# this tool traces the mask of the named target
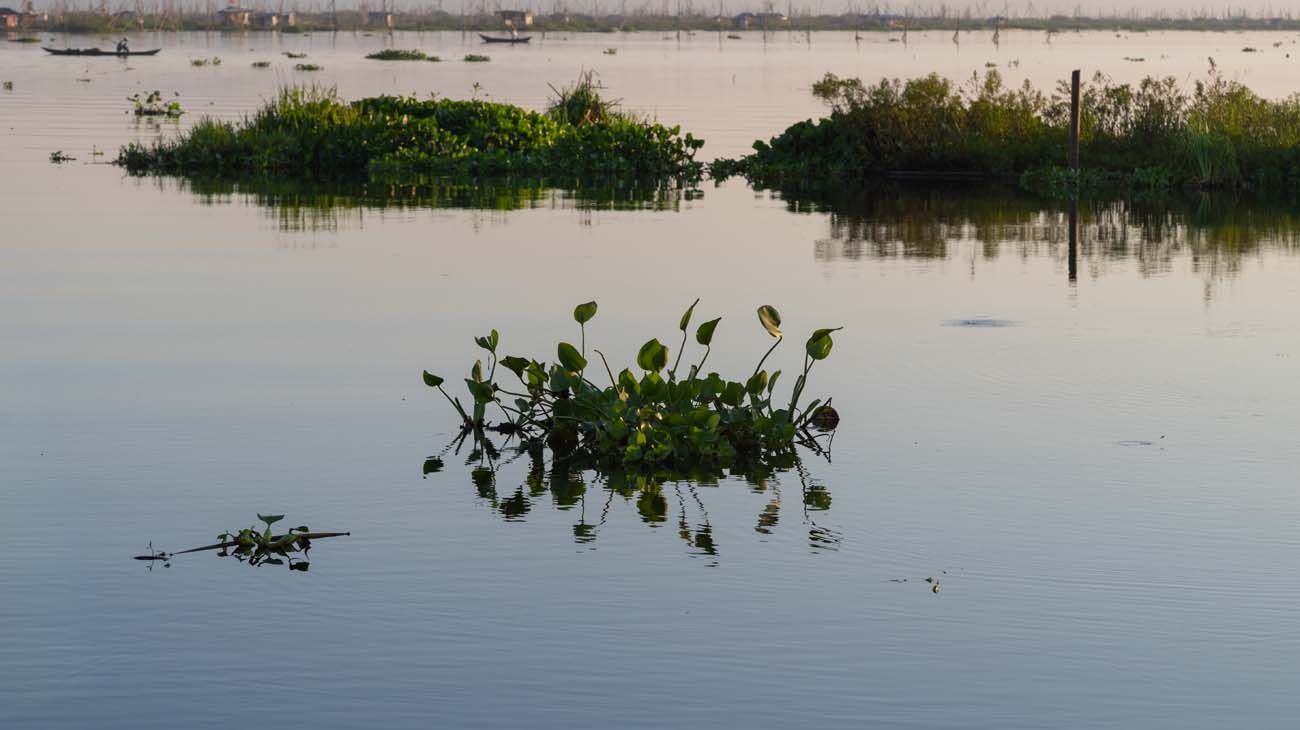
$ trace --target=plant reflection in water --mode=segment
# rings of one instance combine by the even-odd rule
[[[593,547],[615,508],[616,496],[634,507],[641,522],[652,527],[668,526],[676,510],[675,532],[691,554],[706,557],[715,565],[720,548],[704,495],[704,488],[715,487],[727,476],[744,478],[752,493],[767,498],[757,514],[753,529],[763,537],[775,534],[781,528],[783,505],[789,512],[782,491],[783,476],[793,474],[800,486],[800,523],[808,532],[808,546],[815,551],[838,549],[841,534],[816,522],[818,514],[831,509],[831,492],[814,478],[798,453],[784,454],[763,463],[739,463],[728,469],[714,468],[642,470],[602,470],[595,464],[573,459],[552,459],[548,464],[540,442],[518,442],[498,448],[486,433],[462,432],[438,454],[425,459],[423,469],[425,476],[443,471],[448,455],[464,456],[476,495],[506,522],[522,522],[547,493],[556,510],[578,512],[571,534],[575,543]],[[500,487],[501,470],[524,457],[529,461],[522,483],[511,489]],[[805,447],[816,455],[829,461],[833,433],[824,433],[824,438]],[[599,512],[587,499],[599,500]]]

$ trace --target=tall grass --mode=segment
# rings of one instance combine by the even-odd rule
[[[809,180],[850,182],[903,173],[1009,177],[1066,164],[1070,91],[1064,82],[1050,95],[1029,85],[1008,89],[996,69],[961,86],[936,75],[905,81],[884,80],[872,86],[828,74],[813,86],[813,93],[830,107],[830,115],[820,120],[799,122],[767,143],[755,142],[753,154],[738,160],[719,160],[714,167],[715,175],[743,174],[758,183],[796,185]],[[1081,98],[1081,160],[1087,169],[1083,179],[1177,186],[1300,190],[1300,94],[1279,100],[1264,99],[1214,70],[1188,92],[1174,78],[1147,78],[1135,85],[1118,84],[1100,73],[1084,86]]]

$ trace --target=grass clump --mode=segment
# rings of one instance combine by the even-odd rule
[[[379,51],[368,54],[365,58],[373,60],[406,61],[420,61],[427,60],[428,56],[424,52],[417,50],[391,49],[384,49]]]
[[[693,157],[703,142],[686,133],[619,113],[609,113],[604,101],[579,93],[585,100],[544,115],[509,105],[476,100],[417,99],[412,97],[380,96],[348,103],[340,100],[331,89],[295,87],[282,90],[278,98],[238,124],[204,118],[181,137],[123,147],[117,161],[131,172],[200,175],[240,175],[290,174],[337,180],[380,177],[399,182],[425,176],[461,178],[533,178],[558,184],[616,182],[652,186],[700,179],[702,169]]]
[[[813,93],[830,106],[831,114],[820,120],[799,122],[767,143],[755,142],[753,154],[738,160],[719,160],[712,169],[716,178],[740,173],[755,183],[794,188],[814,179],[822,184],[861,183],[869,179],[904,174],[1022,178],[1028,185],[1047,178],[1037,172],[1066,164],[1070,92],[1064,83],[1050,96],[1028,85],[1007,89],[996,70],[961,87],[936,75],[905,81],[885,80],[873,85],[828,74],[813,86]],[[1197,82],[1189,94],[1172,78],[1147,78],[1135,85],[1115,83],[1100,73],[1082,89],[1080,142],[1084,176],[1111,183],[1162,184],[1178,187],[1300,190],[1300,94],[1280,100],[1264,100],[1236,81],[1227,81],[1213,69],[1207,81]]]
[[[160,91],[155,90],[143,97],[138,93],[126,98],[133,103],[133,114],[138,117],[156,117],[179,118],[184,112],[181,104],[175,100],[164,102]]]
[[[425,385],[438,389],[458,413],[464,432],[498,431],[548,446],[556,456],[613,467],[638,466],[684,468],[694,465],[723,465],[758,461],[793,452],[797,444],[816,445],[811,426],[831,431],[840,419],[828,402],[816,400],[800,408],[811,367],[830,356],[834,329],[818,329],[806,340],[803,368],[795,380],[788,401],[778,401],[775,391],[781,371],[764,371],[763,365],[783,340],[780,316],[772,306],[758,307],[758,321],[774,341],[759,360],[752,374],[741,380],[725,380],[716,372],[703,373],[720,317],[697,326],[694,339],[702,349],[698,361],[679,376],[696,300],[677,321],[682,340],[675,358],[658,339],[648,340],[637,352],[635,370],[625,368],[615,375],[601,350],[593,349],[603,368],[588,360],[584,327],[598,312],[595,301],[578,305],[572,314],[580,329],[580,346],[558,342],[554,363],[516,356],[499,357],[499,334],[495,331],[474,341],[488,353],[489,365],[476,362],[464,382],[469,392],[468,410],[442,388],[444,378],[424,372]],[[497,380],[498,365],[516,377],[520,385],[503,384]],[[500,413],[504,420],[494,425],[486,421],[490,409]],[[608,376],[609,387],[593,383],[602,376]]]
[[[466,62],[490,62],[490,56],[479,54],[470,54],[466,54],[463,59]]]

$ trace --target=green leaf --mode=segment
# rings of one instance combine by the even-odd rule
[[[565,369],[571,372],[580,372],[584,370],[588,363],[575,347],[568,343],[564,342],[560,342],[557,347],[557,355],[558,359]]]
[[[777,382],[780,376],[782,371],[776,370],[770,377],[767,384],[767,388],[769,395],[774,391]]]
[[[696,334],[696,340],[699,345],[707,347],[710,346],[716,328],[721,318],[719,317],[701,324],[697,329]]]
[[[657,372],[666,367],[668,358],[668,349],[656,339],[652,339],[644,344],[640,349],[637,356],[637,364],[642,370]]]
[[[482,372],[482,361],[476,360],[471,370],[471,377],[474,381],[479,382],[483,381]]]
[[[843,328],[834,328],[832,329],[822,329],[816,330],[806,343],[806,352],[813,360],[824,360],[830,353],[834,342],[829,334]]]
[[[783,334],[780,328],[781,322],[781,318],[776,309],[769,305],[763,305],[756,309],[760,322],[769,334],[775,338],[781,338]]]
[[[760,371],[749,378],[745,387],[746,391],[753,395],[757,395],[763,392],[767,385],[768,381],[768,375],[766,371]]]
[[[423,371],[423,378],[426,385],[430,387],[439,387],[444,381],[444,379],[438,376],[432,374],[427,371]]]
[[[502,365],[522,379],[524,370],[529,366],[529,359],[513,356],[506,356],[500,360]]]
[[[476,337],[475,342],[479,347],[495,354],[496,348],[499,342],[499,334],[494,328],[487,337]]]
[[[466,379],[465,382],[472,396],[474,397],[476,404],[484,404],[495,400],[495,392],[491,384]]]
[[[689,324],[695,307],[700,300],[697,298],[684,313],[680,319],[679,324],[679,330],[685,333]]]
[[[738,407],[744,398],[745,390],[743,386],[737,382],[728,382],[719,399],[726,405],[732,407]]]
[[[269,526],[274,523],[284,519],[284,515],[264,515],[258,514],[257,517]]]
[[[577,306],[574,310],[573,315],[576,322],[580,324],[584,324],[592,319],[597,314],[597,304],[594,300]]]

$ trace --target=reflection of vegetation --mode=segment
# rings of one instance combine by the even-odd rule
[[[344,532],[312,532],[304,525],[291,528],[284,534],[273,534],[272,525],[284,519],[284,515],[259,515],[258,519],[263,522],[264,527],[260,529],[254,526],[237,531],[228,531],[217,535],[218,543],[172,553],[154,550],[151,543],[149,554],[134,557],[140,561],[161,562],[168,568],[174,556],[207,551],[217,551],[219,557],[232,557],[253,567],[287,565],[289,570],[306,572],[310,566],[307,557],[313,540],[350,535]]]
[[[496,211],[506,211],[535,208],[573,209],[582,211],[603,210],[678,210],[683,199],[692,200],[703,193],[676,187],[648,187],[605,185],[586,185],[573,189],[559,189],[545,180],[513,179],[476,182],[429,177],[389,181],[379,178],[358,182],[322,183],[266,177],[235,179],[201,177],[193,178],[154,178],[158,186],[191,192],[204,204],[223,204],[237,199],[266,209],[276,217],[282,230],[334,230],[362,217],[367,210],[457,208]]]
[[[991,259],[1005,253],[1017,255],[1064,253],[1068,237],[1068,213],[1063,204],[1023,194],[1012,188],[963,184],[928,185],[894,183],[873,186],[852,192],[836,191],[818,195],[783,193],[789,209],[828,213],[829,235],[816,244],[816,257],[823,260],[878,258],[948,258],[956,252],[955,244],[974,240],[982,256]],[[1135,259],[1144,275],[1169,270],[1177,256],[1189,255],[1196,269],[1218,275],[1238,270],[1242,257],[1271,248],[1300,252],[1300,214],[1293,206],[1220,194],[1189,195],[1086,201],[1080,204],[1079,257],[1097,261]]]
[[[133,143],[121,149],[117,162],[136,174],[150,173],[196,175],[294,175],[325,180],[362,180],[370,176],[407,181],[430,175],[466,179],[527,177],[574,181],[608,181],[624,187],[641,183],[656,187],[678,180],[699,180],[702,167],[692,158],[703,142],[686,133],[622,113],[606,113],[599,118],[575,122],[568,115],[542,114],[507,105],[476,100],[462,101],[383,96],[345,103],[331,91],[318,88],[289,87],[252,117],[238,124],[204,119],[182,136],[148,145]]]
[[[743,478],[753,494],[762,498],[753,527],[764,538],[778,531],[782,518],[782,476],[794,472],[801,488],[800,522],[808,531],[809,546],[814,549],[837,549],[840,539],[838,532],[817,523],[816,515],[831,508],[831,493],[811,477],[798,455],[792,451],[761,462],[738,463],[726,469],[718,466],[697,465],[683,470],[661,468],[604,470],[597,461],[573,455],[547,461],[544,447],[537,441],[520,442],[503,454],[485,434],[462,433],[438,455],[427,458],[424,465],[424,475],[443,471],[448,453],[460,454],[466,444],[472,445],[465,459],[476,494],[507,522],[521,522],[546,498],[557,511],[576,513],[571,535],[577,544],[593,545],[610,517],[618,499],[633,509],[641,522],[653,528],[673,526],[675,533],[693,554],[717,558],[719,546],[703,494],[729,476]],[[512,463],[524,456],[528,457],[521,483],[501,490],[502,475]],[[589,514],[588,497],[594,501]],[[594,488],[587,487],[591,478]]]
[[[682,314],[677,324],[682,338],[675,358],[671,357],[669,347],[652,338],[641,347],[635,360],[640,376],[625,368],[616,377],[602,351],[593,348],[611,385],[603,388],[585,376],[590,364],[594,374],[601,370],[586,358],[585,325],[595,317],[598,305],[594,301],[578,305],[572,315],[580,328],[581,346],[559,341],[554,364],[511,355],[499,356],[499,332],[476,338],[476,344],[489,354],[488,365],[476,360],[465,381],[470,397],[465,407],[443,389],[443,378],[424,371],[425,384],[440,391],[459,415],[464,433],[494,430],[548,446],[559,457],[593,462],[607,469],[642,467],[684,469],[692,466],[723,467],[739,463],[761,463],[793,452],[797,444],[820,449],[810,427],[833,429],[840,420],[831,405],[818,399],[803,406],[801,400],[811,368],[831,354],[834,328],[816,329],[804,344],[804,367],[795,379],[788,402],[778,402],[775,389],[782,371],[768,373],[762,366],[784,339],[780,314],[765,304],[756,311],[761,325],[774,341],[745,381],[726,381],[716,371],[703,375],[720,317],[700,324],[693,337],[702,350],[698,361],[679,377],[690,323],[698,300]],[[498,364],[517,378],[520,385],[503,384],[496,379]],[[506,419],[495,426],[487,422],[489,408]]]
[[[961,87],[935,74],[907,81],[883,80],[873,86],[828,74],[813,86],[813,93],[832,108],[829,118],[795,124],[769,143],[755,142],[755,153],[740,160],[722,160],[714,164],[714,175],[743,174],[752,181],[790,186],[831,179],[854,183],[896,173],[1007,177],[1062,164],[1069,132],[1070,108],[1068,87],[1050,96],[1029,86],[1006,88],[996,70]],[[1094,181],[1096,188],[1116,179],[1138,188],[1198,187],[1241,188],[1263,191],[1300,189],[1300,95],[1277,101],[1260,98],[1239,82],[1226,80],[1212,68],[1209,78],[1187,94],[1174,78],[1147,78],[1136,85],[1118,84],[1099,74],[1083,88],[1081,103],[1081,159],[1092,174],[1076,182]],[[1028,185],[1061,183],[1060,175],[1025,177]]]

